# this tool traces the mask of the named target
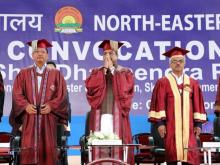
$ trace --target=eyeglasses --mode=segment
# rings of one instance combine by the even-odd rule
[[[184,59],[180,59],[178,60],[171,60],[171,63],[175,64],[179,62],[180,64],[181,62],[181,64],[185,62],[185,60]]]

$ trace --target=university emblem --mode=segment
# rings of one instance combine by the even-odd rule
[[[68,34],[76,33],[81,32],[82,32],[82,16],[79,10],[75,8],[72,6],[67,6],[63,7],[56,12],[55,19],[55,32],[63,33]]]

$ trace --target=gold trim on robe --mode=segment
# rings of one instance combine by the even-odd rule
[[[166,76],[169,81],[174,97],[174,103],[175,123],[175,136],[176,144],[177,160],[182,161],[186,161],[187,163],[187,150],[185,150],[183,149],[188,147],[189,133],[189,116],[190,102],[189,97],[190,91],[188,90],[183,90],[183,105],[181,95],[178,88],[176,81],[172,74],[169,74]],[[189,86],[190,82],[189,76],[185,75],[184,76],[184,82],[183,86]],[[182,104],[183,106],[183,107],[181,106]]]
[[[197,120],[206,120],[206,114],[202,114],[197,112],[193,112],[195,113],[192,115],[194,115],[194,119]]]
[[[158,112],[154,111],[150,111],[148,117],[149,115],[149,118],[161,119],[166,117],[166,115],[165,110],[162,110]]]
[[[184,74],[183,95],[183,124],[184,122],[183,127],[183,143],[184,156],[184,160],[187,161],[187,154],[188,156],[187,151],[189,150],[184,149],[184,148],[188,148],[189,138],[189,126],[190,120],[189,122],[190,114],[190,91],[191,93],[190,84],[190,80],[189,76],[185,75]],[[188,89],[190,90],[187,90]]]

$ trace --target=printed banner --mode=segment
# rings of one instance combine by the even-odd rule
[[[135,77],[135,96],[133,101],[131,114],[147,116],[149,108],[152,91],[156,81],[170,71],[169,66],[169,61],[161,54],[172,47],[177,46],[185,48],[191,52],[187,55],[185,73],[199,81],[204,95],[205,106],[208,116],[210,122],[205,126],[206,131],[211,131],[215,98],[217,90],[217,82],[220,71],[220,39],[219,35],[220,25],[220,13],[218,0],[212,0],[212,3],[206,3],[202,1],[194,1],[186,0],[183,2],[179,2],[172,0],[166,3],[162,1],[120,1],[116,0],[106,1],[96,0],[90,1],[82,0],[80,1],[68,0],[63,1],[53,0],[42,1],[17,0],[13,1],[0,1],[0,34],[1,38],[0,49],[0,70],[3,76],[5,85],[6,95],[4,111],[5,116],[9,115],[11,108],[11,94],[14,80],[20,69],[33,64],[31,57],[31,49],[25,43],[29,41],[45,38],[52,42],[53,47],[49,51],[49,59],[54,61],[62,72],[67,82],[72,111],[72,115],[85,115],[90,108],[86,99],[84,81],[88,76],[92,68],[103,65],[102,58],[102,51],[97,48],[102,40],[107,39],[122,41],[124,45],[119,51],[119,64],[131,68]]]

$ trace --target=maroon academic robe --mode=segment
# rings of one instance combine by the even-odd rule
[[[62,75],[58,70],[54,69],[49,69],[46,67],[42,76],[40,91],[38,94],[37,79],[37,74],[34,67],[30,67],[20,71],[15,80],[13,88],[13,95],[12,110],[10,116],[10,123],[15,130],[22,126],[21,145],[21,164],[55,165],[57,162],[57,146],[56,137],[57,123],[67,124],[68,113],[67,110],[67,105],[66,84],[64,79]],[[41,105],[47,103],[51,108],[51,113],[42,115],[28,114],[25,110],[28,104]]]
[[[5,95],[4,86],[3,80],[1,72],[0,73],[0,121],[1,123],[1,118],[3,114],[4,100]]]
[[[122,139],[123,144],[132,144],[132,135],[130,126],[129,115],[130,110],[134,93],[134,78],[132,73],[129,69],[118,66],[111,78],[112,82],[112,86],[114,99],[113,104],[113,113],[112,111],[113,119],[113,131],[118,135],[120,139]],[[94,132],[95,131],[100,131],[100,125],[101,113],[102,109],[101,109],[104,98],[106,94],[106,78],[102,68],[93,69],[91,75],[87,78],[86,82],[87,94],[87,99],[91,107],[90,117],[89,122],[89,129]],[[133,158],[134,156],[132,151],[130,151],[128,157],[131,160],[128,160],[131,165],[135,164]],[[99,158],[99,153],[93,154],[93,159]],[[118,159],[122,159],[122,152],[121,154]]]
[[[158,80],[155,86],[153,91],[149,113],[149,120],[156,123],[159,122],[165,122],[167,132],[164,140],[165,144],[167,162],[178,161],[187,162],[195,165],[199,165],[199,156],[197,150],[187,150],[187,148],[193,148],[197,147],[197,143],[196,138],[194,134],[194,127],[196,122],[202,123],[206,121],[206,113],[204,107],[204,103],[202,93],[198,82],[186,75],[184,75],[184,79],[183,84],[177,85],[176,81],[173,75],[171,73],[164,77]]]
[[[216,93],[215,107],[216,113],[218,113],[219,115],[220,111],[220,78],[219,76],[218,84],[217,95]]]
[[[214,135],[218,137],[219,135],[220,137],[220,128],[219,130],[220,126],[220,78],[219,76],[218,83],[217,91],[216,95],[215,106],[214,108],[216,117],[214,118],[213,125],[213,129]]]

